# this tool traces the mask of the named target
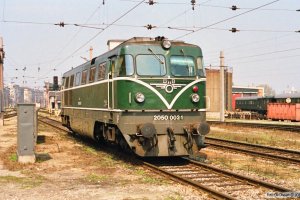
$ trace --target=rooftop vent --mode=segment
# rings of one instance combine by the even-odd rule
[[[108,40],[107,44],[108,46],[108,50],[110,50],[116,47],[125,41],[126,40],[120,40],[117,39],[113,40]]]

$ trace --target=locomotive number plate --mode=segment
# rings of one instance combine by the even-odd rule
[[[174,120],[172,121],[179,120],[183,120],[183,115],[154,115],[153,119],[154,121],[163,120]]]

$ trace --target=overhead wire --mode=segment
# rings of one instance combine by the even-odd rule
[[[227,9],[234,10],[232,11],[239,10],[250,10],[255,8],[243,7],[238,7],[234,5],[230,6],[225,6],[213,5],[209,5],[207,4],[202,6],[209,7],[222,8]],[[259,10],[270,11],[284,11],[295,12],[299,12],[300,10],[298,9],[287,9],[279,8],[281,9],[275,8],[263,8]]]
[[[76,31],[76,32],[71,38],[63,47],[59,52],[58,52],[56,57],[57,57],[62,54],[62,53],[72,42],[77,36],[80,32],[81,32],[82,28],[83,27],[79,28],[80,29]],[[99,5],[85,21],[85,23],[88,23],[91,18],[95,15],[100,7]],[[46,73],[44,73],[46,74],[42,76],[44,76],[51,72],[51,71],[55,69],[55,68],[50,70]],[[57,60],[59,60],[57,59],[59,58],[55,59],[50,63],[52,63]]]
[[[238,48],[249,46],[257,44],[264,42],[275,40],[279,39],[280,38],[289,37],[295,35],[291,33],[287,33],[289,34],[285,34],[278,36],[266,39],[254,41],[243,43],[236,45],[223,49],[223,50],[227,51],[228,50],[234,49],[235,50]],[[219,56],[219,52],[215,53],[216,52],[215,51],[208,51],[210,52],[206,53],[206,57],[208,55],[214,55]],[[211,52],[215,52],[214,53],[213,53]]]
[[[276,0],[271,2],[270,2],[257,7],[252,9],[239,14],[235,15],[231,17],[227,18],[224,19],[211,24],[200,28],[195,30],[195,31],[184,34],[175,38],[176,39],[174,40],[179,39],[192,34],[202,30],[224,22],[246,14],[259,9],[272,4],[277,2],[281,0]]]
[[[279,57],[267,59],[254,60],[242,62],[236,61],[237,62],[233,61],[234,63],[243,64],[249,63],[262,62],[272,60],[279,60],[288,59],[296,57],[300,57],[300,54],[296,55],[293,55],[281,57]],[[231,60],[230,58],[229,60]]]
[[[300,48],[290,48],[292,49],[277,50],[278,51],[267,52],[259,54],[257,54],[246,56],[240,57],[229,59],[227,60],[235,60],[240,59],[251,58],[255,57],[268,55],[278,53],[280,53],[292,51],[300,50]]]
[[[200,6],[200,5],[204,7],[209,7],[218,8],[229,9],[234,11],[237,10],[250,10],[254,8],[246,7],[239,7],[235,5],[229,6],[212,5],[208,4],[201,5],[196,3],[195,6]],[[277,8],[264,8],[259,10],[274,11],[283,11],[296,12],[300,12],[300,9],[295,9]],[[191,3],[181,2],[162,2],[154,1],[154,3],[150,5],[158,4],[165,5],[191,5]],[[121,0],[119,1],[135,2],[139,2],[136,0]],[[150,3],[148,2],[144,2],[148,4]]]
[[[46,22],[42,22],[26,21],[10,20],[2,20],[1,22],[5,23],[9,23],[24,24],[39,25],[57,25],[54,23]],[[68,25],[70,25],[69,23]]]
[[[192,8],[189,8],[187,9],[175,16],[171,18],[165,22],[157,26],[159,27],[163,27],[167,24],[168,24],[173,21],[182,16],[183,15],[184,15],[192,10]],[[213,1],[211,0],[207,0],[203,2],[198,5],[203,5],[208,2]]]
[[[256,54],[252,55],[239,57],[233,58],[227,58],[227,62],[238,62],[240,64],[244,63],[248,63],[260,61],[266,61],[271,59],[257,60],[255,60],[242,62],[236,61],[239,60],[244,59],[257,57],[269,55],[280,53],[288,52],[293,51],[300,50],[300,48],[290,48],[292,49],[287,49],[274,51],[261,53],[260,54]],[[287,58],[300,56],[300,55],[294,55],[292,56],[284,56]],[[277,58],[272,58],[272,60],[279,58],[281,57],[275,57]],[[217,61],[214,61],[210,63],[214,63],[216,62],[217,64]]]
[[[195,3],[196,6],[201,6],[199,5],[206,7],[210,7],[221,8],[235,10],[243,9],[250,10],[254,8],[244,7],[238,7],[234,5],[232,6],[227,6],[213,5],[207,4],[203,5]],[[154,1],[153,4],[151,4],[148,2],[144,2],[150,5],[158,4],[173,5],[190,5],[190,3],[180,2],[162,2]],[[259,10],[276,11],[284,11],[299,12],[300,10],[300,9],[289,9],[279,8],[281,9],[275,8],[271,8],[267,9],[261,9]],[[133,0],[120,0],[120,1],[137,2],[139,1]]]
[[[205,29],[216,30],[220,30],[234,32],[232,33],[239,32],[274,32],[278,33],[279,32],[288,32],[290,33],[294,32],[296,33],[300,33],[300,30],[270,30],[264,29],[266,30],[260,29],[244,29],[230,28],[232,29],[225,28],[209,27]],[[180,30],[192,32],[196,31],[198,29],[205,28],[203,27],[196,27],[198,26],[191,27],[172,27],[171,26],[167,27],[168,28],[174,30]],[[159,28],[164,28],[166,27],[156,27]]]
[[[179,30],[193,32],[197,31],[197,29],[203,29],[203,28],[211,30],[220,30],[234,32],[232,33],[239,32],[289,32],[293,32],[300,33],[300,29],[298,30],[277,30],[257,29],[243,29],[233,28],[229,29],[229,28],[208,27],[199,27],[195,26],[189,27],[182,27],[162,26],[172,21],[186,13],[192,9],[188,9],[186,10],[160,26],[156,26],[149,24],[153,27],[148,30],[150,30],[153,28],[161,28],[165,29],[166,28],[174,30]],[[43,22],[35,22],[15,21],[3,21],[6,22],[16,23],[25,24],[46,25],[58,25],[62,27],[66,26],[71,25],[78,27],[85,28],[97,29],[104,30],[105,28],[95,26],[108,25],[116,26],[131,27],[148,28],[148,26],[146,25],[140,25],[120,24],[109,24],[105,23],[99,24],[87,24],[67,23],[61,22],[58,24]]]
[[[36,25],[51,25],[63,27],[68,26],[74,26],[84,28],[102,29],[101,30],[104,28],[94,27],[90,26],[76,23],[66,23],[62,22],[58,23],[42,22],[28,21],[8,20],[6,20],[3,18],[2,22],[7,23],[27,24]],[[59,51],[57,55],[59,55],[64,51],[66,47],[68,47],[75,38],[79,33],[81,30],[80,28],[75,34],[63,48]],[[86,23],[94,16],[100,7],[99,5],[92,13],[89,17],[85,22]],[[54,63],[52,62],[59,60],[57,59],[53,59],[53,60],[42,62],[36,63],[39,64]],[[56,69],[54,68],[44,74],[47,74],[52,71]],[[33,64],[31,65],[35,65],[37,64]]]
[[[110,26],[120,26],[137,27],[144,27],[146,26],[129,25],[115,24],[111,23],[109,24],[103,24],[103,25],[107,26],[103,28],[97,27],[95,28],[97,29],[101,29],[100,34],[106,29]],[[250,30],[244,29],[246,30],[239,30],[242,31],[255,31],[272,32],[293,32],[291,31],[283,31],[261,30]],[[186,10],[178,15],[177,15],[175,19],[173,18],[166,23],[168,23],[187,13],[187,12],[191,10],[191,8],[187,10]],[[224,30],[229,30],[227,29],[218,28],[212,27],[207,27],[205,28],[207,29]],[[82,27],[85,26],[90,26],[87,24],[79,24],[77,25],[82,25],[77,27],[89,28],[91,27]],[[169,27],[165,27],[163,25],[155,27],[156,28],[169,28]],[[200,30],[181,30],[184,31],[188,31],[193,32],[198,31]],[[193,27],[194,28],[199,29],[203,30],[202,29],[206,27]],[[80,50],[76,51],[69,57],[75,56],[73,55],[79,51]],[[37,22],[36,24],[51,24],[49,23],[41,23]],[[80,49],[88,43],[91,41],[88,41],[87,43],[79,48]],[[23,22],[24,24],[26,23],[30,24],[30,22]],[[246,12],[241,14],[237,16],[239,16],[242,14],[248,13]],[[237,17],[236,16],[229,18],[231,19],[235,17]],[[14,23],[19,23],[17,22],[11,22]],[[172,28],[177,28],[175,27],[170,27]],[[141,1],[137,1],[135,2],[139,2]],[[59,64],[59,65],[63,63],[63,62]],[[147,2],[142,1],[145,3]],[[228,18],[226,21],[229,20]],[[51,25],[53,25],[52,22]],[[181,27],[176,27],[179,28]],[[94,39],[93,37],[92,40]],[[274,2],[276,2],[275,0]],[[257,7],[256,9],[258,9]],[[250,12],[249,10],[248,12]],[[221,23],[220,21],[219,23]],[[212,24],[211,26],[213,26]]]
[[[143,0],[141,1],[130,9],[123,14],[111,23],[107,25],[104,29],[98,32],[91,38],[86,42],[78,48],[68,56],[61,62],[56,65],[57,66],[61,65],[62,64],[67,60],[70,58],[77,52],[82,48],[85,46],[97,37],[103,32],[115,23],[124,17],[129,13],[132,11],[144,2],[146,0]]]

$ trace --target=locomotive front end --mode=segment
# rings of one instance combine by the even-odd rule
[[[115,118],[118,128],[129,146],[138,156],[184,156],[196,154],[200,149],[205,147],[204,141],[205,135],[209,133],[210,128],[206,121],[206,107],[205,84],[206,80],[202,63],[202,53],[199,47],[178,41],[170,41],[163,39],[157,39],[154,41],[134,41],[124,46],[121,52],[125,55],[119,67],[126,76],[118,76],[113,79],[114,97],[114,107],[123,111],[115,114]]]
[[[202,62],[202,52],[198,46],[185,43],[181,41],[170,41],[161,37],[156,39],[150,38],[132,38],[112,48],[107,52],[83,64],[64,73],[62,95],[63,99],[62,114],[62,123],[76,133],[90,137],[100,142],[114,143],[143,157],[168,156],[186,156],[195,154],[205,147],[204,139],[210,128],[206,121],[206,105],[205,86],[206,80]]]

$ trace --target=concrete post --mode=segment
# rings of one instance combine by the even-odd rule
[[[0,39],[0,126],[3,126],[4,124],[4,92],[3,75],[3,69],[4,55],[3,44],[3,40],[1,36]]]
[[[224,76],[224,54],[222,50],[220,53],[220,121],[223,122],[225,121],[225,87],[224,83],[225,85]]]
[[[18,104],[17,107],[17,150],[18,162],[23,163],[34,163],[36,159],[35,154],[35,147],[36,139],[37,135],[36,130],[37,123],[34,121],[37,120],[37,119],[35,107],[35,104]]]

